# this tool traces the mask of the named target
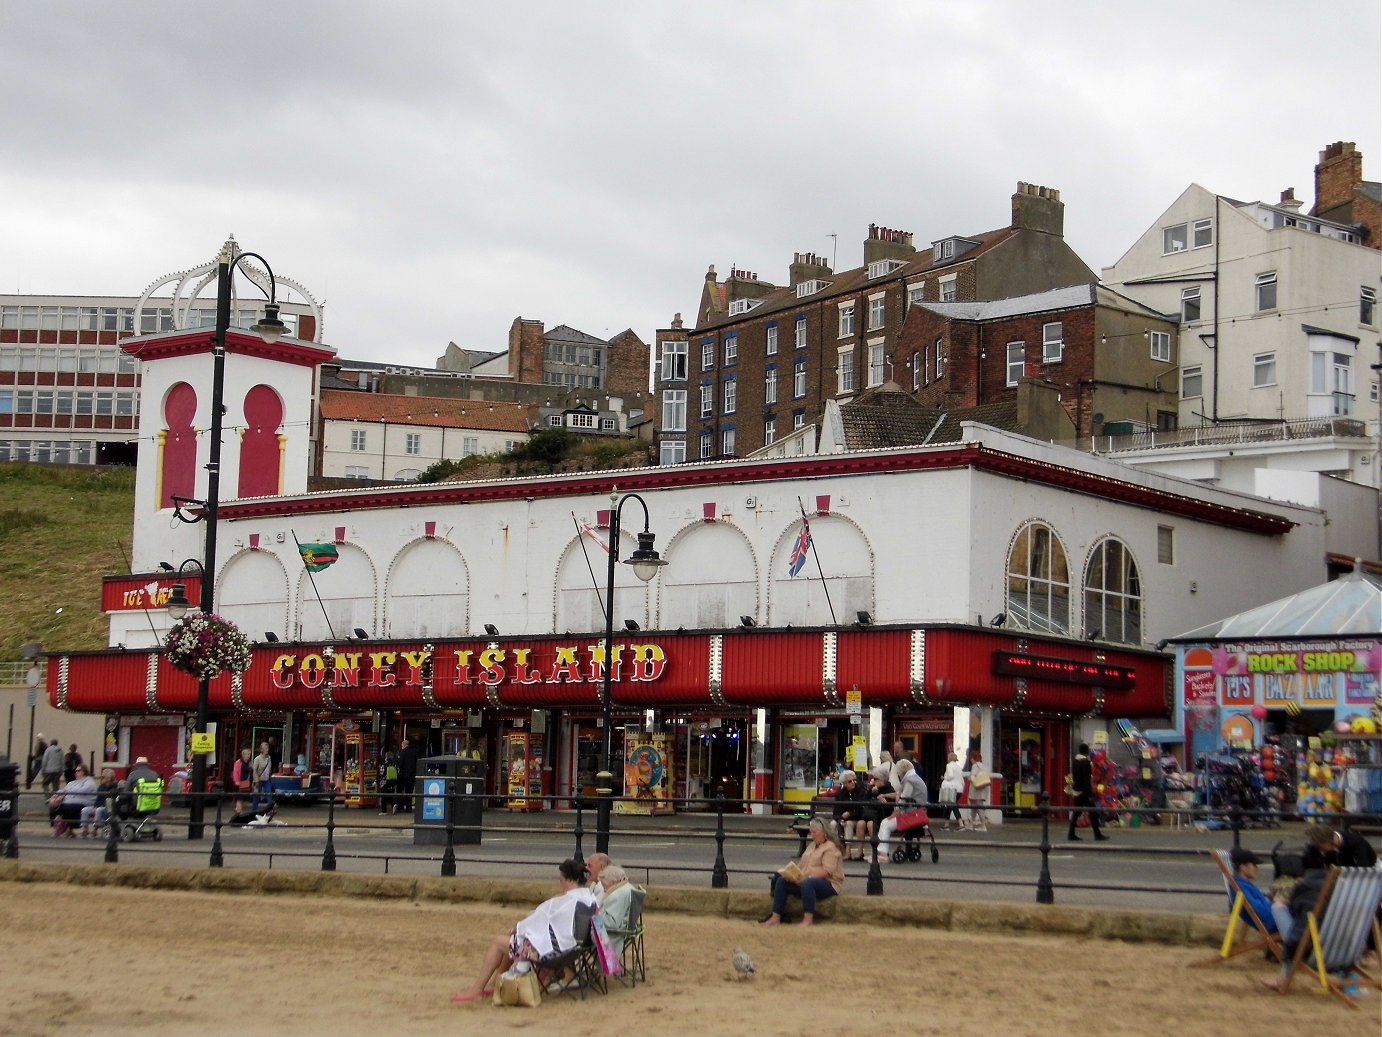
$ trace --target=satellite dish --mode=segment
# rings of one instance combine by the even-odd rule
[[[1092,423],[1096,425],[1102,425],[1105,420],[1104,414],[1101,412],[1095,412],[1091,418]]]

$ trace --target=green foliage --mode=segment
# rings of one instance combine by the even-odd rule
[[[514,451],[516,457],[535,461],[546,465],[549,470],[554,470],[558,463],[567,456],[571,446],[573,437],[563,428],[547,428],[533,435],[523,447]]]
[[[465,462],[470,459],[456,460],[442,458],[420,472],[416,480],[419,483],[435,483],[440,482],[466,467]]]
[[[108,640],[109,621],[101,609],[102,577],[129,572],[124,552],[131,535],[134,493],[133,468],[88,468],[0,462],[0,588],[0,660],[17,660],[25,642],[40,641],[46,648],[82,650],[104,647]]]

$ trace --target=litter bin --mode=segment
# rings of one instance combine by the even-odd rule
[[[7,757],[0,755],[0,844],[8,842],[12,835],[19,811],[18,800],[18,781],[19,765],[9,761]],[[4,853],[4,846],[0,845],[0,855]]]
[[[481,830],[485,769],[483,761],[457,756],[421,758],[413,792],[414,810],[414,844],[445,844],[448,812],[452,810],[453,844],[481,844]]]

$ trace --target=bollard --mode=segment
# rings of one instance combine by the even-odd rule
[[[1242,825],[1241,808],[1237,803],[1230,805],[1229,811],[1230,823],[1232,831],[1232,844],[1235,849],[1240,847],[1241,843],[1241,829]]]
[[[1036,900],[1038,904],[1052,904],[1055,900],[1049,865],[1049,856],[1051,848],[1049,828],[1050,814],[1050,793],[1042,792],[1041,797],[1042,834],[1039,847],[1041,855],[1041,868],[1037,883]]]
[[[716,858],[712,873],[712,888],[719,889],[728,887],[729,879],[723,850],[725,837],[724,826],[724,793],[722,785],[716,791],[717,827],[715,837],[717,848]]]
[[[878,837],[875,823],[870,837],[871,849],[871,859],[866,886],[866,896],[882,896],[884,891],[881,868],[878,856]]]
[[[614,790],[612,773],[604,769],[596,774],[597,794],[597,815],[596,852],[608,854],[611,829],[611,819]]]
[[[224,857],[221,836],[223,824],[223,812],[224,796],[218,796],[216,806],[216,813],[214,825],[214,835],[209,862],[209,866],[215,868],[223,867]]]
[[[19,765],[10,763],[5,757],[0,757],[0,836],[3,836],[3,857],[11,859],[19,858],[18,824],[20,818],[18,780]]]
[[[118,850],[119,842],[120,820],[118,813],[118,795],[112,795],[108,800],[107,840],[104,858],[105,863],[118,863],[119,855]]]
[[[456,873],[456,865],[454,849],[454,821],[455,803],[454,780],[449,778],[446,781],[446,795],[445,799],[446,813],[446,840],[445,849],[442,857],[440,873],[442,877],[454,877]]]
[[[324,850],[321,868],[322,871],[336,871],[336,856],[334,846],[334,830],[335,826],[334,815],[335,788],[328,793],[328,805],[327,836],[326,845]]]
[[[583,866],[585,862],[582,851],[582,841],[584,833],[583,818],[584,797],[578,794],[573,801],[576,812],[575,827],[574,825],[575,848],[573,859],[578,865]]]

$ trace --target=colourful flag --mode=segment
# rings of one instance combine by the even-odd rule
[[[335,545],[312,543],[299,543],[298,548],[307,571],[313,573],[320,572],[338,560],[338,553]]]
[[[794,544],[789,561],[789,575],[794,578],[805,565],[812,544],[812,540],[808,520],[803,516],[803,525],[799,535]]]

